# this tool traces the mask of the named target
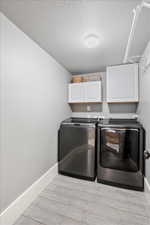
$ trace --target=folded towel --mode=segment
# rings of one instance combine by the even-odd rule
[[[124,152],[125,136],[125,130],[117,129],[109,129],[105,130],[105,144],[109,151],[113,152],[117,154],[118,154],[119,157],[123,158],[124,156]]]

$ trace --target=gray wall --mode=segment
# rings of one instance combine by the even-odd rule
[[[1,69],[1,103],[0,108],[2,109],[1,114],[1,160],[0,167],[1,165],[0,177],[1,211],[3,210],[23,192],[35,181],[51,167],[54,165],[57,160],[57,132],[60,122],[65,118],[70,116],[71,111],[67,103],[67,84],[70,79],[70,75],[66,70],[14,25],[4,16],[0,13],[0,18],[2,22],[2,32],[1,37],[2,57],[1,62],[3,66]]]
[[[137,104],[132,103],[130,104],[116,104],[112,103],[114,104],[108,104],[109,112],[112,113],[135,113],[137,108]],[[87,112],[87,106],[90,106],[91,110],[89,111],[94,112],[102,112],[103,109],[102,104],[97,103],[95,104],[71,104],[71,108],[73,112]]]
[[[150,67],[145,71],[144,72],[145,62],[148,60],[150,63],[150,41],[149,44],[147,47],[140,64],[140,101],[137,112],[138,112],[140,121],[142,122],[144,127],[146,130],[146,149],[150,151]],[[148,180],[150,184],[150,161],[149,159],[146,163],[146,175],[148,179]]]
[[[137,108],[137,104],[133,103],[127,104],[120,103],[122,104],[108,104],[108,109],[110,113],[135,113]],[[102,112],[103,108],[101,103],[97,103],[95,104],[71,104],[71,108],[73,112],[87,112],[87,106],[90,106],[91,110],[89,111],[94,112]],[[102,83],[102,95],[103,101],[106,101],[106,72],[100,72]],[[82,76],[84,76],[83,73]]]

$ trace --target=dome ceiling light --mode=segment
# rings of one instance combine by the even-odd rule
[[[98,36],[94,34],[91,34],[86,36],[85,35],[84,40],[85,46],[88,48],[94,48],[98,46],[100,41]]]

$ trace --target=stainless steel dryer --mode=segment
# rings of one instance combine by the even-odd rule
[[[95,180],[96,174],[96,125],[98,121],[97,119],[79,118],[70,118],[62,122],[59,130],[58,141],[58,172],[61,174],[67,175],[71,176],[88,180]]]
[[[98,182],[99,182],[125,188],[137,190],[142,191],[144,190],[144,130],[140,123],[135,120],[129,119],[112,119],[108,120],[102,120],[98,125],[98,131],[97,138],[98,146],[97,169],[97,178]]]

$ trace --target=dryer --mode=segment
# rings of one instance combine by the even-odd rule
[[[105,119],[100,121],[98,125],[97,134],[97,181],[101,183],[136,190],[143,191],[144,189],[144,139],[144,130],[141,124],[134,119]]]

